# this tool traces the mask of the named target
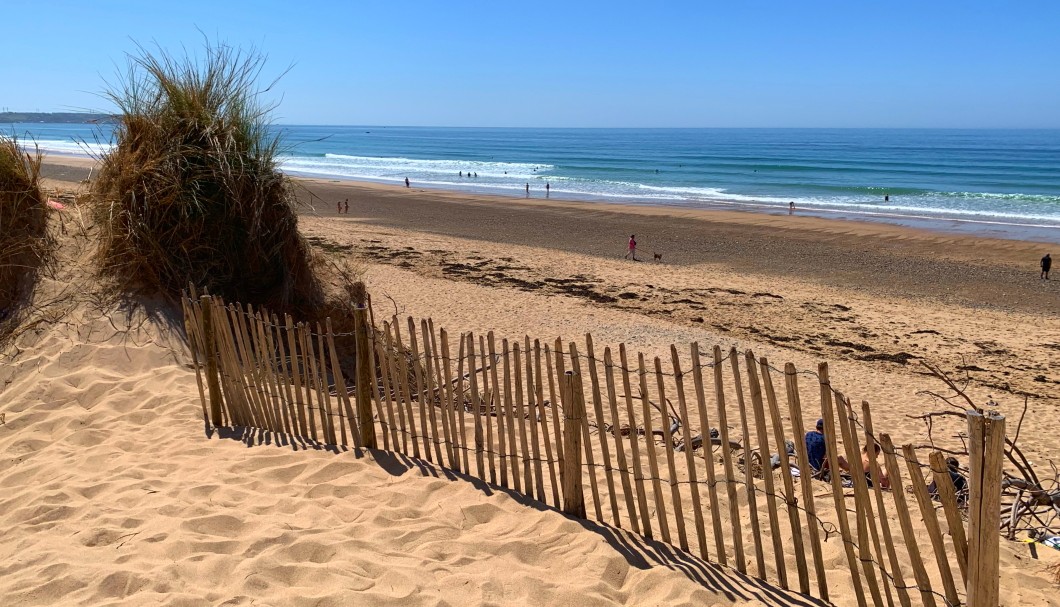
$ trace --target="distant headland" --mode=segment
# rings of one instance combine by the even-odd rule
[[[0,124],[7,123],[100,123],[111,122],[115,120],[114,116],[110,114],[77,112],[0,112]]]

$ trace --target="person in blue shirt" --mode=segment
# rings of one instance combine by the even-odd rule
[[[815,429],[806,433],[805,441],[808,459],[814,476],[819,476],[822,472],[828,468],[827,449],[827,445],[824,432],[824,419],[819,419],[816,424]],[[844,470],[849,470],[849,464],[842,455],[837,457],[840,468]]]

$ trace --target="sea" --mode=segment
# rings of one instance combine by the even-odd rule
[[[435,127],[275,125],[284,145],[279,166],[288,174],[336,179],[402,184],[407,177],[413,186],[526,198],[527,185],[533,198],[555,198],[617,203],[702,208],[724,208],[786,214],[792,201],[798,214],[878,221],[960,232],[1060,243],[1060,130],[850,129],[713,129],[439,128]],[[113,144],[110,126],[74,124],[7,124],[0,130],[33,139],[47,154],[87,156],[104,152]]]

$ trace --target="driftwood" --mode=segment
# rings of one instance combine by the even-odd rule
[[[1005,437],[1004,457],[1016,474],[1006,469],[1002,485],[1001,529],[1006,531],[1007,539],[1015,539],[1017,532],[1024,531],[1031,535],[1060,533],[1060,475],[1055,464],[1048,460],[1049,472],[1044,472],[1026,457],[1019,445],[1019,437],[1028,408],[1029,402],[1026,396],[1012,437]],[[945,406],[942,410],[906,417],[922,420],[927,426],[929,444],[917,448],[928,448],[959,457],[968,455],[966,435],[960,431],[955,437],[962,442],[962,449],[946,449],[935,446],[933,433],[935,421],[951,417],[964,419],[969,409],[982,413],[986,409],[997,409],[1002,406],[992,399],[980,408],[965,391],[972,380],[966,371],[963,378],[955,380],[939,367],[922,361],[929,374],[941,381],[949,389],[948,393],[921,391]]]

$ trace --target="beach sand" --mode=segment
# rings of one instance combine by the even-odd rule
[[[58,269],[41,284],[37,298],[48,314],[18,337],[0,365],[0,448],[6,464],[1,474],[0,594],[14,604],[506,604],[790,604],[791,597],[672,549],[601,525],[574,522],[529,500],[382,454],[355,456],[205,436],[194,375],[169,317],[149,318],[100,298],[87,264],[92,245],[79,235],[64,244]],[[835,387],[872,403],[877,428],[888,429],[897,442],[926,443],[926,426],[908,417],[941,407],[921,391],[943,389],[917,362],[927,360],[970,380],[968,392],[980,404],[992,396],[1013,424],[1029,399],[1019,442],[1037,464],[1058,457],[1054,420],[1060,415],[1060,281],[1038,281],[1039,244],[955,236],[884,225],[810,218],[489,197],[363,184],[302,180],[315,209],[303,211],[301,229],[327,261],[362,263],[377,313],[429,317],[452,332],[494,330],[499,337],[577,340],[590,331],[598,345],[623,343],[650,356],[668,356],[668,345],[692,342],[752,349],[778,366],[791,361],[804,370],[828,360]],[[1043,568],[1060,558],[1044,548],[1033,561],[1025,548],[1002,542],[1002,604],[1060,604]],[[48,166],[49,186],[69,188],[85,176],[87,165]],[[660,251],[663,263],[622,261],[628,233],[637,233],[644,258]],[[832,599],[839,605],[855,605],[852,590],[839,584]],[[826,542],[826,559],[842,568],[842,547]],[[940,424],[934,437],[946,445],[959,426]],[[335,200],[350,199],[350,215],[335,215]]]

